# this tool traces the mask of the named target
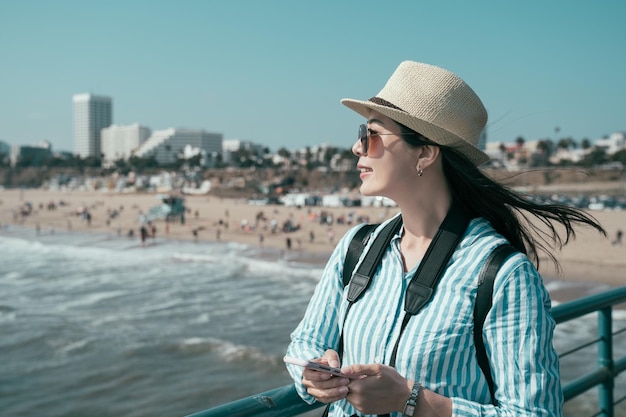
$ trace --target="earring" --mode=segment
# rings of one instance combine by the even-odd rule
[[[423,170],[422,169],[418,169],[418,175],[420,178],[423,174]]]

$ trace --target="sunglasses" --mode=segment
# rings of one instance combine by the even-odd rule
[[[358,138],[361,144],[362,154],[367,155],[369,148],[369,140],[372,135],[380,135],[379,133],[373,132],[368,128],[366,124],[360,124],[359,127]]]
[[[359,125],[358,138],[360,140],[362,152],[363,155],[367,155],[369,148],[369,140],[372,135],[376,136],[389,135],[398,135],[393,133],[380,133],[374,132],[368,128],[366,124]],[[411,140],[412,144],[416,146],[430,144],[422,139],[426,139],[419,133],[415,132],[409,133],[402,133],[401,136],[408,134],[418,135],[418,140]]]

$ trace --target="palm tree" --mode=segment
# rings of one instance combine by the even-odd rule
[[[277,151],[277,153],[278,155],[284,158],[290,159],[291,155],[290,151],[283,147]]]
[[[311,170],[312,166],[311,161],[312,155],[310,146],[306,146],[305,151],[305,160],[306,168],[307,170]]]
[[[591,147],[591,143],[589,139],[588,138],[584,138],[581,143],[581,146],[583,150],[586,150],[590,148]]]
[[[557,148],[562,148],[560,149],[568,150],[571,148],[576,149],[577,147],[577,143],[570,137],[566,138],[563,138],[559,140],[557,144]]]

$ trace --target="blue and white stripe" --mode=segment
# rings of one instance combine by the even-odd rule
[[[395,367],[406,378],[419,381],[424,387],[452,399],[454,416],[561,416],[562,401],[558,357],[552,345],[555,324],[550,312],[550,299],[539,274],[525,255],[517,254],[508,259],[498,273],[494,287],[493,306],[484,323],[485,344],[491,364],[499,406],[492,406],[488,386],[477,362],[473,336],[473,312],[479,272],[491,250],[506,241],[483,219],[473,219],[456,250],[429,303],[409,322],[401,337]],[[406,287],[417,267],[408,273],[404,272],[399,246],[401,231],[393,239],[369,288],[352,307],[345,321],[343,365],[377,363],[389,363],[393,348],[400,332]],[[301,322],[292,334],[288,355],[307,359],[320,357],[329,348],[336,349],[347,305],[341,274],[347,246],[359,227],[355,227],[344,236],[332,254]],[[346,400],[333,403],[330,416],[361,415]],[[301,368],[288,366],[299,393],[308,402],[315,401],[301,384]],[[378,235],[384,224],[374,231],[373,236]],[[401,417],[400,412],[391,415]]]

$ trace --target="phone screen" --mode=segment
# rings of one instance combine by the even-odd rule
[[[304,360],[287,356],[286,355],[283,359],[285,363],[288,363],[300,366],[321,372],[329,373],[335,376],[348,378],[348,376],[342,374],[339,368],[330,367],[330,366],[323,364]]]

